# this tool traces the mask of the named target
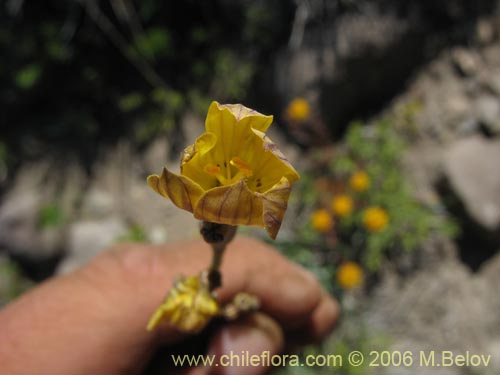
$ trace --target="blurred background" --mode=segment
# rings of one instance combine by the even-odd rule
[[[174,207],[146,187],[146,175],[159,172],[164,164],[177,171],[179,152],[202,132],[209,102],[239,103],[276,117],[270,135],[302,174],[275,245],[289,257],[313,270],[343,306],[343,320],[336,332],[324,344],[304,348],[304,354],[381,350],[450,350],[459,353],[493,354],[489,368],[386,368],[342,367],[337,374],[499,374],[500,368],[500,130],[500,2],[496,0],[294,0],[272,1],[48,0],[42,1],[0,0],[0,307],[45,278],[73,270],[116,242],[133,241],[158,243],[199,236],[193,216]],[[264,238],[264,231],[242,228],[244,232]],[[310,368],[310,374],[331,373],[329,368]],[[298,369],[284,367],[279,373],[296,374]]]

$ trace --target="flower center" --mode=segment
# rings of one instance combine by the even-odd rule
[[[217,179],[221,185],[229,185],[234,183],[238,181],[243,178],[247,178],[253,176],[253,171],[250,165],[244,160],[237,156],[234,156],[229,162],[229,166],[225,161],[224,166],[224,171],[220,164],[206,164],[203,169],[205,173],[206,173],[217,178]]]

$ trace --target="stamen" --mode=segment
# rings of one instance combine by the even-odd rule
[[[248,163],[242,159],[236,156],[237,157],[234,157],[230,160],[230,164],[238,169],[242,173],[247,177],[249,177],[253,175],[253,171]]]
[[[203,169],[205,173],[210,174],[208,175],[216,176],[220,174],[220,170],[221,170],[220,166],[213,164],[206,164]]]

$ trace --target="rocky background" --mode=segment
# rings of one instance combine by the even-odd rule
[[[418,253],[419,265],[404,275],[390,266],[383,267],[374,288],[359,298],[365,320],[374,328],[391,335],[391,347],[400,350],[447,350],[493,354],[492,366],[477,373],[466,367],[437,368],[383,369],[383,374],[447,374],[498,373],[500,369],[500,171],[500,17],[498,1],[438,1],[345,1],[296,0],[279,6],[261,1],[216,2],[218,15],[256,13],[256,18],[272,15],[260,32],[272,35],[251,51],[247,48],[253,40],[242,42],[241,51],[253,64],[251,79],[244,84],[244,93],[222,91],[214,83],[206,89],[211,99],[241,101],[265,113],[278,114],[273,136],[299,165],[307,166],[309,154],[321,145],[341,145],[348,122],[359,118],[371,123],[387,114],[404,117],[403,109],[413,105],[417,108],[411,143],[402,164],[419,200],[428,204],[441,203],[462,229],[457,239],[442,237],[430,240]],[[18,280],[0,273],[0,304],[11,298],[11,288],[24,288],[49,276],[71,271],[118,241],[141,240],[159,243],[197,236],[197,224],[190,215],[159,199],[145,184],[146,175],[159,172],[164,163],[175,171],[177,152],[203,130],[203,115],[195,107],[195,101],[186,101],[182,111],[174,113],[175,126],[139,142],[125,129],[110,137],[79,138],[93,145],[82,154],[79,147],[52,152],[65,138],[49,138],[35,130],[37,93],[18,95],[4,89],[0,100],[6,114],[0,136],[11,156],[0,162],[0,270],[8,269],[1,264],[13,263],[22,272]],[[292,98],[305,97],[327,125],[329,137],[312,133],[301,138],[283,124],[283,108]],[[14,29],[30,18],[29,5],[1,4],[8,12],[1,17]],[[79,9],[79,30],[90,23],[92,7]],[[116,118],[94,117],[103,129],[126,117],[127,113]],[[187,91],[160,69],[157,73],[180,93]],[[74,130],[68,130],[66,137],[78,137]],[[282,239],[290,235],[285,223]],[[186,8],[198,6],[192,2],[187,2]],[[23,119],[17,130],[16,117]],[[140,81],[140,74],[128,72]],[[134,124],[140,116],[133,112]],[[228,21],[222,16],[214,22]]]

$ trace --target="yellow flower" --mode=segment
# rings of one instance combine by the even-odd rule
[[[364,275],[362,268],[358,264],[354,262],[349,261],[344,263],[338,268],[337,275],[337,280],[340,286],[345,289],[349,289],[357,287],[362,283]]]
[[[333,228],[334,224],[333,220],[331,216],[327,210],[323,209],[319,209],[319,210],[314,211],[311,216],[311,222],[314,229],[319,232],[324,233],[329,231]]]
[[[208,111],[206,122],[206,132],[199,137],[194,144],[185,149],[182,157],[180,176],[164,168],[162,175],[152,175],[148,177],[148,185],[164,197],[170,198],[175,205],[193,213],[196,219],[217,223],[232,225],[252,225],[264,227],[271,238],[275,239],[285,213],[292,184],[299,179],[299,175],[272,141],[264,133],[272,123],[273,117],[263,115],[240,104],[232,104],[222,105],[213,101]]]
[[[217,300],[213,297],[208,288],[208,283],[203,283],[199,276],[192,276],[190,277],[180,278],[169,292],[164,301],[156,310],[147,325],[147,330],[152,331],[162,320],[167,319],[171,325],[175,326],[179,330],[183,332],[194,333],[198,332],[204,328],[213,317],[221,313],[221,309]]]
[[[331,204],[332,210],[335,214],[341,217],[347,216],[348,215],[352,212],[353,208],[353,202],[350,196],[346,195],[339,195],[334,197]]]
[[[363,216],[363,223],[366,229],[372,232],[382,231],[387,225],[389,221],[389,217],[386,211],[379,207],[369,207],[364,211]]]
[[[349,184],[352,189],[358,192],[364,191],[368,189],[370,185],[371,182],[369,177],[366,172],[362,171],[359,171],[354,174],[350,177]]]
[[[305,120],[309,117],[310,113],[310,106],[307,100],[302,98],[296,98],[290,102],[286,110],[286,115],[292,120],[297,121],[301,121]]]

